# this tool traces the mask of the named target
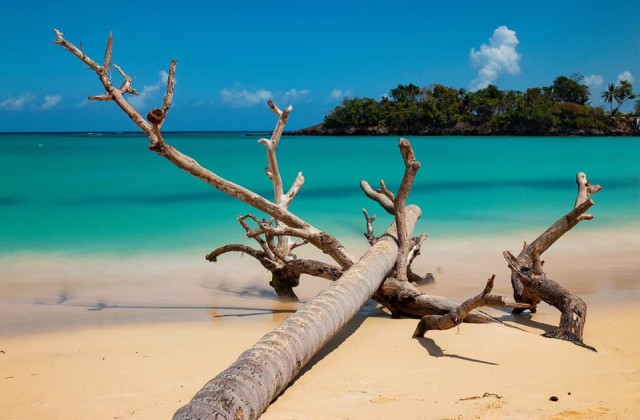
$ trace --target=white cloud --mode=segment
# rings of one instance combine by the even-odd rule
[[[153,85],[145,85],[141,91],[140,91],[138,96],[130,95],[127,99],[131,105],[137,108],[142,108],[146,106],[145,102],[153,97],[155,93],[159,91],[166,86],[168,75],[167,71],[160,71],[159,73],[160,77],[157,83]],[[159,107],[162,104],[158,104]]]
[[[43,102],[40,107],[43,110],[48,110],[53,108],[59,104],[62,100],[62,96],[60,95],[46,95]]]
[[[273,97],[273,95],[271,91],[263,89],[251,90],[237,88],[233,89],[224,88],[220,93],[223,101],[233,107],[238,108],[249,108],[257,105],[257,104],[265,102]]]
[[[304,89],[298,90],[294,88],[293,88],[291,89],[290,89],[284,94],[285,100],[300,100],[306,97],[311,93],[308,89]]]
[[[516,32],[505,26],[501,26],[496,29],[489,41],[489,45],[482,44],[478,52],[473,47],[470,53],[470,57],[473,67],[479,69],[476,77],[471,83],[471,90],[474,91],[485,87],[495,82],[502,74],[519,75],[520,71],[519,63],[521,56],[516,50],[519,40],[517,39]]]
[[[601,75],[593,74],[589,76],[585,76],[583,79],[584,84],[591,88],[597,89],[601,88],[604,84],[604,79]]]
[[[635,79],[631,72],[630,72],[627,70],[618,75],[617,78],[618,82],[625,81],[630,82],[628,83],[633,83]]]
[[[0,103],[0,109],[5,109],[13,111],[18,111],[24,108],[28,104],[36,99],[35,95],[29,93],[25,93],[17,97],[10,97],[1,102]]]
[[[331,92],[330,95],[330,99],[333,100],[341,100],[345,98],[345,97],[349,97],[353,95],[351,89],[347,89],[343,90],[343,89],[334,88]]]

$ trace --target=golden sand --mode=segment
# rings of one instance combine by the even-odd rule
[[[297,307],[277,301],[268,287],[266,273],[251,259],[232,256],[217,264],[206,263],[200,256],[136,255],[124,258],[108,258],[21,254],[0,258],[0,419],[167,419],[201,387]],[[640,245],[639,232],[618,230],[578,231],[570,233],[544,255],[546,274],[582,296],[589,306],[584,341],[598,349],[597,354],[566,342],[541,338],[540,334],[558,324],[559,312],[544,304],[534,316],[515,318],[506,312],[491,312],[526,331],[495,325],[462,325],[454,330],[428,333],[426,339],[410,339],[417,321],[389,319],[370,304],[323,350],[262,417],[268,419],[547,419],[636,419],[640,410],[640,290],[638,252]],[[425,289],[460,300],[479,292],[489,275],[497,274],[496,292],[510,294],[509,274],[500,252],[506,248],[518,252],[522,238],[516,236],[468,239],[429,239],[416,267],[419,272],[433,271],[437,282]],[[327,284],[324,280],[304,278],[300,298],[309,299]]]

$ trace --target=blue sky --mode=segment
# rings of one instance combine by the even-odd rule
[[[442,2],[422,1],[234,1],[157,1],[61,2],[22,0],[0,5],[0,22],[4,38],[0,56],[0,131],[75,131],[136,130],[134,126],[113,103],[87,102],[87,96],[103,93],[95,73],[54,43],[54,27],[100,62],[109,31],[115,36],[113,61],[134,78],[134,87],[145,95],[134,100],[143,113],[161,104],[163,74],[172,58],[178,59],[176,95],[165,130],[263,130],[273,128],[274,117],[264,103],[271,97],[280,106],[294,105],[288,128],[298,128],[317,123],[346,96],[379,98],[400,83],[424,86],[433,83],[456,87],[475,88],[490,81],[504,90],[549,85],[556,76],[581,73],[590,81],[594,104],[600,104],[599,94],[608,83],[625,77],[640,87],[640,0],[590,1],[485,2],[471,1]]]

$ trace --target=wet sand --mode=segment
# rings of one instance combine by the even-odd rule
[[[205,263],[199,251],[176,255],[147,255],[91,257],[45,254],[23,254],[0,257],[0,419],[61,419],[168,418],[212,377],[297,308],[295,304],[279,303],[269,288],[266,274],[253,259],[231,256],[216,264]],[[539,335],[558,323],[559,312],[543,304],[536,315],[515,318],[507,312],[491,312],[526,331],[495,325],[463,325],[454,330],[428,333],[426,339],[411,339],[416,320],[391,320],[370,304],[323,350],[263,416],[268,419],[387,418],[431,419],[542,418],[633,419],[640,410],[640,263],[637,258],[640,242],[638,230],[574,230],[544,255],[546,274],[580,295],[590,305],[584,341],[598,349],[597,354],[565,342],[543,338]],[[428,292],[461,300],[480,291],[489,275],[497,274],[495,292],[510,295],[509,273],[501,254],[505,248],[515,253],[531,235],[515,234],[488,238],[429,238],[416,265],[417,272],[433,272],[437,283],[424,287]],[[323,280],[304,278],[298,294],[305,301],[328,284]]]

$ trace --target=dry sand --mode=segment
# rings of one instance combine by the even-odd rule
[[[147,255],[102,258],[55,255],[14,255],[0,258],[0,419],[167,419],[211,378],[293,311],[296,305],[277,302],[268,286],[264,272],[249,258],[231,257],[216,265],[204,263],[198,250],[189,256]],[[542,338],[539,334],[558,324],[559,312],[543,304],[535,316],[515,319],[507,312],[492,312],[527,331],[495,325],[463,325],[455,330],[428,333],[426,339],[410,339],[416,320],[391,320],[369,304],[313,361],[262,417],[268,419],[547,419],[636,419],[640,414],[640,267],[637,257],[640,244],[639,230],[575,230],[545,254],[547,274],[581,295],[590,307],[584,340],[599,349],[597,354],[565,342]],[[508,271],[501,255],[503,249],[519,250],[521,240],[535,235],[513,235],[486,239],[429,239],[417,267],[420,272],[433,271],[438,281],[425,289],[460,300],[478,292],[492,273],[498,274],[496,292],[510,295]],[[324,280],[304,279],[299,296],[308,300],[327,284]]]

